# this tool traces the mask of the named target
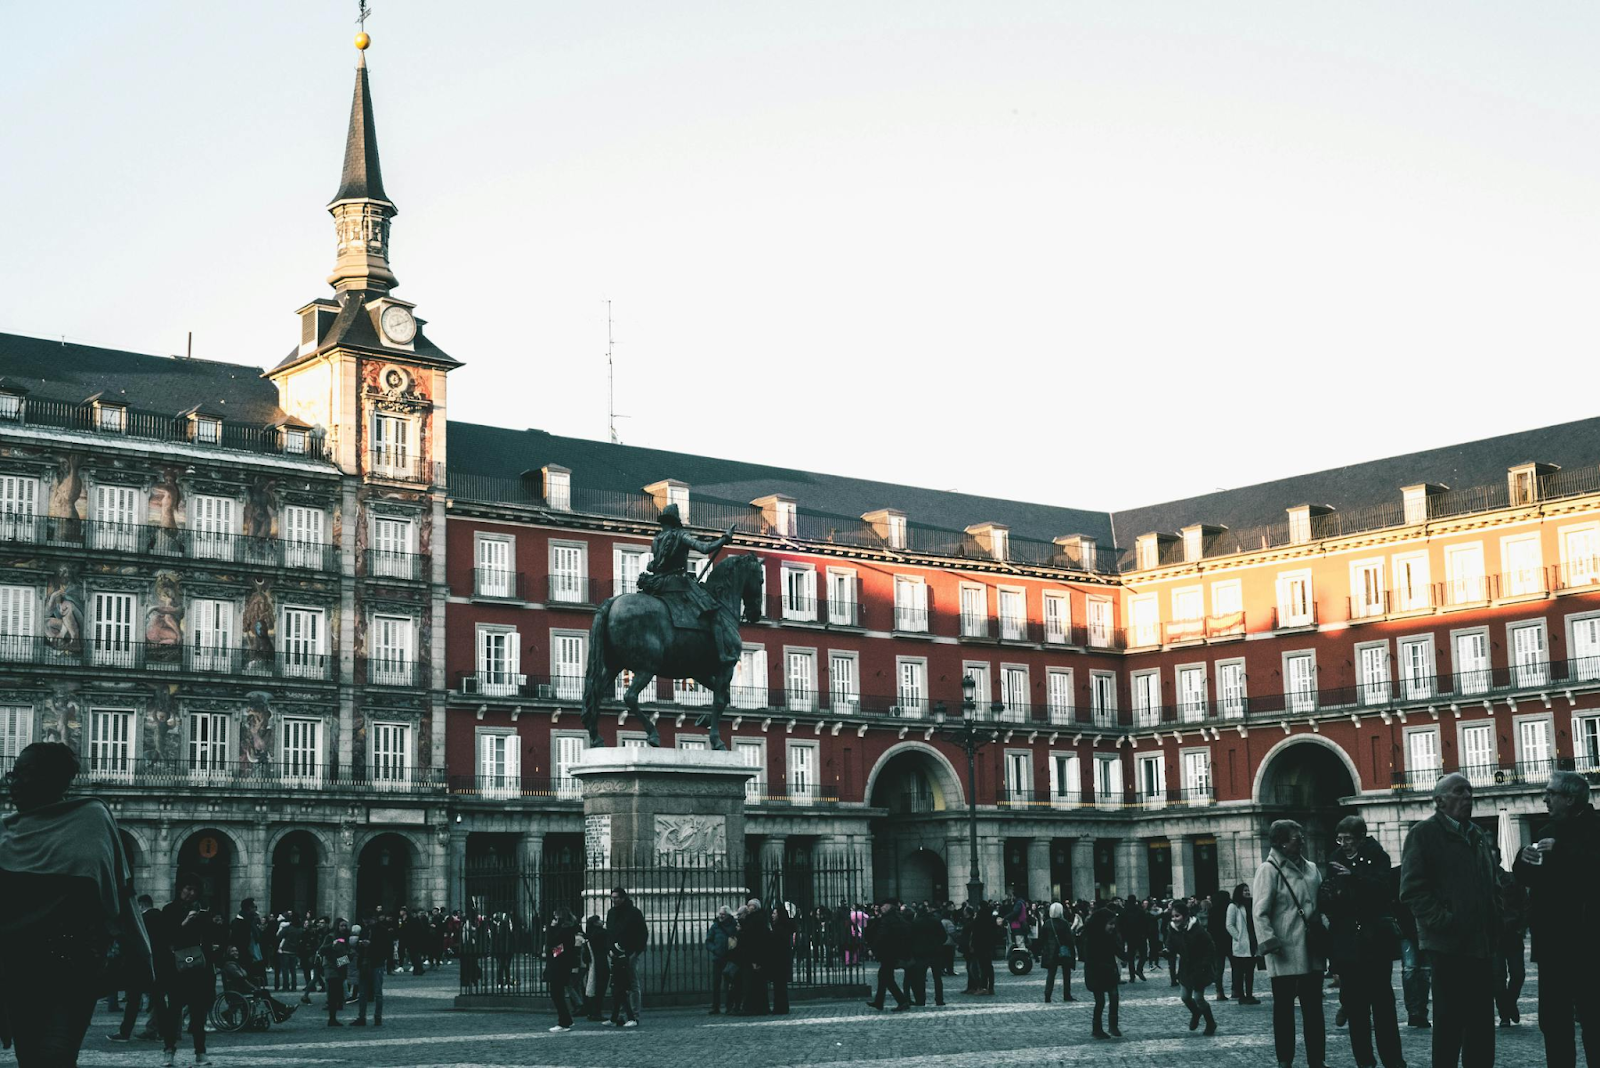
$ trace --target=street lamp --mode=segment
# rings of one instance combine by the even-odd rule
[[[994,731],[978,726],[974,718],[977,708],[975,698],[976,682],[969,673],[962,680],[962,714],[959,726],[946,726],[941,729],[941,738],[965,751],[967,758],[967,781],[969,840],[969,879],[967,883],[968,900],[976,907],[983,899],[983,883],[980,876],[977,841],[975,778],[975,755],[982,747],[995,739]]]

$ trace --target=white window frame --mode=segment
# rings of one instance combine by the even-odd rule
[[[1031,681],[1028,665],[1002,662],[999,667],[1000,700],[1003,705],[1002,718],[1010,722],[1028,722],[1031,718]]]
[[[233,651],[236,645],[235,606],[233,602],[214,598],[198,598],[190,603],[187,615],[187,637],[189,641],[189,665],[191,670],[210,672],[227,672],[233,669]]]
[[[1372,707],[1389,704],[1393,693],[1393,667],[1387,640],[1357,643],[1354,647],[1353,663],[1357,685],[1358,703],[1365,707]]]
[[[820,778],[821,772],[820,743],[815,741],[791,739],[786,739],[786,794],[792,804],[815,804],[820,798]],[[810,755],[797,762],[796,755],[803,752]]]
[[[372,574],[383,577],[412,578],[412,559],[414,552],[415,524],[410,518],[388,515],[374,515],[372,523]]]
[[[1450,630],[1450,640],[1452,675],[1452,693],[1459,696],[1479,696],[1489,692],[1493,685],[1492,657],[1488,627],[1483,626]],[[1464,639],[1471,639],[1482,645],[1482,661],[1469,665],[1463,662],[1462,652]]]
[[[1570,614],[1565,617],[1566,645],[1568,653],[1568,679],[1574,681],[1591,682],[1600,679],[1600,610]]]
[[[196,494],[189,498],[186,505],[187,526],[192,536],[192,552],[197,559],[232,560],[235,554],[238,508],[234,498],[215,495]]]
[[[1118,718],[1116,675],[1114,671],[1090,670],[1091,715],[1093,723],[1098,726],[1116,726]]]
[[[637,592],[639,576],[645,573],[651,560],[651,553],[648,546],[618,543],[613,545],[613,596],[619,596]]]
[[[1430,699],[1436,695],[1436,659],[1433,634],[1428,634],[1402,636],[1396,639],[1397,653],[1395,667],[1400,698],[1405,701],[1416,701]],[[1413,666],[1420,666],[1422,670],[1420,677],[1411,670]],[[1420,659],[1413,654],[1418,649],[1422,654]]]
[[[553,796],[563,800],[576,800],[582,797],[581,781],[570,773],[572,767],[576,765],[587,748],[587,735],[583,732],[552,730],[551,735],[551,782]]]
[[[232,743],[232,718],[228,713],[190,711],[184,716],[186,732],[186,768],[189,779],[202,781],[226,779],[233,768],[230,747]]]
[[[1043,595],[1043,627],[1044,641],[1049,644],[1066,645],[1071,642],[1071,595],[1065,591],[1046,591]]]
[[[1209,712],[1209,683],[1207,666],[1203,661],[1175,665],[1175,696],[1179,723],[1197,723],[1205,720]],[[1193,683],[1198,678],[1198,689]]]
[[[0,759],[9,768],[23,749],[33,741],[34,707],[30,704],[0,705]]]
[[[280,667],[282,676],[319,679],[327,678],[327,651],[328,645],[327,622],[328,613],[324,608],[289,604],[280,606],[278,624]],[[297,627],[290,622],[295,619],[303,619],[310,623],[313,632],[308,640],[296,632]]]
[[[589,635],[587,631],[564,628],[549,628],[549,672],[554,699],[558,701],[578,701],[582,700],[583,684],[586,670]],[[575,641],[578,653],[572,662],[558,655],[563,651],[571,651]],[[561,670],[568,667],[575,670]]]
[[[473,596],[511,600],[516,596],[515,576],[516,572],[515,535],[474,531],[473,572]],[[505,558],[504,567],[488,566],[495,563],[494,558],[503,553]]]
[[[1519,780],[1525,783],[1537,783],[1547,781],[1551,772],[1556,766],[1557,748],[1554,715],[1547,711],[1512,716],[1513,731],[1512,735]],[[1529,727],[1542,726],[1544,734],[1542,756],[1528,752],[1526,734]]]
[[[1002,764],[1003,774],[1003,786],[1007,802],[1014,804],[1025,804],[1033,800],[1033,784],[1032,749],[1005,748],[1003,752]]]
[[[1280,628],[1290,628],[1311,626],[1316,622],[1315,597],[1313,575],[1309,568],[1279,573],[1277,577],[1278,624]]]
[[[1027,641],[1028,618],[1026,589],[1021,587],[999,587],[996,593],[998,621],[1001,641]],[[1007,613],[1008,600],[1014,598],[1011,606],[1019,611]]]
[[[1560,527],[1557,532],[1562,574],[1559,585],[1563,588],[1580,587],[1600,582],[1600,523],[1590,523]],[[1585,542],[1589,543],[1587,552],[1583,551]]]
[[[1216,617],[1244,611],[1242,583],[1239,579],[1214,581],[1211,586],[1212,608],[1212,616]]]
[[[784,646],[784,676],[785,708],[790,711],[811,713],[817,711],[819,699],[819,675],[817,651],[814,647],[798,647]]]
[[[1222,719],[1243,719],[1248,710],[1248,680],[1245,661],[1242,657],[1215,661],[1216,681],[1215,685],[1218,713]],[[1232,684],[1236,673],[1237,694]]]
[[[296,505],[285,505],[280,515],[280,536],[286,567],[320,569],[323,562],[323,553],[326,542],[326,514],[322,509]]]
[[[478,795],[486,798],[511,799],[519,797],[521,792],[521,739],[515,728],[480,728],[475,729],[475,749],[477,757],[476,785]]]
[[[1581,773],[1589,773],[1600,770],[1600,715],[1582,715],[1573,717],[1573,743],[1575,763],[1575,770]]]
[[[852,650],[829,650],[829,708],[835,712],[852,715],[859,713],[861,704],[860,653]],[[849,663],[849,678],[843,678],[837,667],[842,663]]]
[[[1459,770],[1466,775],[1476,788],[1494,784],[1495,773],[1498,767],[1498,732],[1496,722],[1492,719],[1457,721],[1457,746]],[[1489,742],[1485,760],[1477,761],[1470,760],[1467,742],[1469,734],[1477,735],[1486,734]]]
[[[549,601],[554,604],[583,604],[588,602],[588,543],[583,541],[560,539],[551,539],[547,547],[549,586]],[[558,568],[558,557],[577,564],[576,570],[565,566]]]
[[[138,548],[140,518],[146,514],[147,505],[142,496],[134,487],[99,483],[93,486],[94,528],[93,549],[132,552]]]
[[[730,683],[730,707],[751,710],[769,707],[769,689],[767,653],[763,645],[746,643],[742,645],[740,663],[736,665],[733,679]]]
[[[1284,681],[1284,699],[1285,711],[1295,714],[1315,712],[1318,702],[1318,680],[1315,650],[1294,650],[1282,652],[1282,677]],[[1309,687],[1295,686],[1295,663],[1309,661],[1307,672]]]
[[[514,696],[526,681],[525,675],[521,674],[520,655],[520,636],[517,628],[507,625],[476,623],[474,634],[474,658],[477,693],[482,696]],[[495,666],[496,657],[488,656],[494,643],[491,638],[502,640],[505,654],[503,666]]]
[[[546,469],[545,502],[550,509],[561,511],[571,511],[571,477],[570,472],[550,470]]]
[[[1107,648],[1113,646],[1115,629],[1115,614],[1111,597],[1089,596],[1086,600],[1087,641],[1091,648]]]
[[[1380,617],[1387,613],[1387,593],[1385,559],[1380,557],[1352,561],[1349,566],[1350,578],[1350,615],[1352,619]]]
[[[1046,681],[1047,717],[1050,723],[1056,725],[1067,725],[1074,722],[1074,709],[1075,697],[1073,668],[1068,667],[1046,667]]]
[[[1093,800],[1096,807],[1120,807],[1124,804],[1125,790],[1122,767],[1123,763],[1119,754],[1096,754],[1094,756]]]
[[[131,668],[136,665],[139,646],[138,641],[139,599],[136,594],[124,591],[96,591],[91,594],[92,616],[91,627],[90,662],[97,666]]]
[[[1130,672],[1130,691],[1135,727],[1160,727],[1162,708],[1161,693],[1161,673],[1157,668]]]
[[[1512,685],[1519,688],[1541,687],[1549,684],[1549,646],[1544,619],[1510,622],[1506,627],[1506,645]],[[1537,632],[1537,659],[1524,661],[1518,646],[1529,632]]]
[[[989,638],[988,629],[987,588],[981,584],[964,582],[959,585],[958,592],[959,620],[960,636],[970,638]]]
[[[1407,728],[1403,730],[1404,760],[1409,782],[1413,789],[1431,787],[1443,770],[1443,761],[1440,731],[1437,723]],[[1432,738],[1432,759],[1425,763],[1419,763],[1414,759],[1417,754],[1413,746],[1413,739],[1424,736]],[[1434,778],[1425,780],[1421,777],[1427,772],[1433,772]]]
[[[1190,622],[1203,620],[1205,615],[1205,594],[1204,587],[1200,585],[1191,585],[1172,589],[1171,594],[1171,618],[1173,622]]]
[[[920,576],[896,574],[893,579],[894,587],[894,630],[904,633],[927,633],[929,629],[928,589],[924,579]]]
[[[374,684],[404,686],[415,685],[417,627],[416,620],[410,617],[388,613],[375,613],[369,625],[368,662],[369,681]],[[380,638],[390,638],[398,640],[380,642]]]
[[[1397,554],[1392,557],[1393,591],[1394,609],[1401,612],[1422,611],[1432,608],[1431,566],[1428,553],[1424,551]]]
[[[989,718],[994,711],[995,693],[991,662],[981,661],[963,661],[962,668],[963,679],[970,678],[974,681],[973,698],[975,706],[974,717],[978,719]]]
[[[380,475],[409,475],[412,469],[413,443],[416,438],[416,421],[407,415],[389,411],[376,410],[372,412],[370,425],[371,441],[371,461],[373,473]]]
[[[1182,802],[1191,807],[1208,805],[1212,803],[1212,754],[1210,748],[1196,747],[1179,750],[1180,789]],[[1198,775],[1192,773],[1202,765],[1203,774]]]
[[[91,706],[87,713],[83,742],[86,757],[82,766],[89,781],[132,782],[139,756],[137,718],[135,709],[115,706]]]
[[[1504,581],[1499,594],[1503,597],[1513,597],[1541,595],[1545,592],[1543,569],[1543,554],[1540,532],[1508,536],[1500,538],[1502,574]]]
[[[817,574],[814,565],[784,561],[780,565],[781,614],[785,621],[814,622],[818,619],[817,602]]]
[[[0,661],[28,662],[33,659],[38,636],[39,592],[35,586],[17,584],[0,586]]]
[[[1143,594],[1133,596],[1128,599],[1129,616],[1129,648],[1139,648],[1152,647],[1161,644],[1161,626],[1159,598],[1154,594]]]
[[[732,745],[733,751],[739,755],[743,766],[757,769],[757,774],[746,781],[745,788],[746,804],[758,804],[766,800],[768,776],[767,772],[766,741],[764,737],[757,739],[735,738]]]
[[[827,622],[834,626],[860,626],[860,615],[857,572],[853,569],[827,567],[826,572],[826,586],[828,613]],[[841,583],[843,592],[848,592],[848,597],[836,596],[840,591]]]
[[[906,549],[908,528],[906,516],[890,514],[886,518],[887,539],[889,548],[897,550]]]
[[[928,662],[926,657],[896,656],[896,708],[900,716],[906,718],[922,718],[930,705],[928,690]],[[919,686],[907,687],[913,677],[919,680]]]
[[[1482,541],[1450,545],[1443,548],[1447,578],[1446,587],[1449,594],[1449,605],[1473,604],[1488,601],[1487,577]],[[1465,561],[1475,561],[1476,574],[1472,573],[1473,569],[1462,567]]]
[[[1165,753],[1159,750],[1153,753],[1135,753],[1135,779],[1137,800],[1146,808],[1164,808],[1167,804],[1167,797],[1165,763]],[[1155,768],[1154,785],[1147,782],[1148,769]]]
[[[19,541],[30,542],[36,540],[39,492],[39,479],[7,474],[0,476],[0,541]]]
[[[1071,751],[1051,750],[1047,752],[1047,769],[1049,776],[1049,793],[1052,807],[1062,809],[1076,808],[1082,803],[1082,762],[1079,754]],[[1064,769],[1068,773],[1063,776]]]
[[[278,728],[278,746],[282,781],[291,785],[318,786],[324,778],[325,756],[323,749],[324,721],[316,717],[286,716],[280,722]],[[309,746],[305,743],[309,734]]]

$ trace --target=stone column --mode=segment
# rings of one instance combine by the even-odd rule
[[[1004,839],[983,835],[980,831],[979,849],[985,897],[992,901],[1001,899],[1005,892],[1005,843]]]
[[[759,849],[759,863],[764,871],[782,868],[784,864],[787,835],[767,835],[762,839]]]
[[[447,866],[449,873],[448,903],[450,908],[467,908],[466,891],[465,864],[467,833],[466,829],[459,825],[452,825],[449,831],[449,855],[447,859]]]
[[[1147,846],[1142,838],[1123,838],[1117,840],[1115,851],[1115,883],[1118,896],[1125,898],[1131,895],[1143,897],[1148,890]]]
[[[545,837],[544,831],[525,831],[518,842],[516,856],[518,865],[526,871],[542,867],[543,846]],[[460,831],[463,843],[466,833]],[[458,832],[452,830],[452,838]]]
[[[1071,848],[1071,872],[1072,882],[1071,893],[1075,900],[1095,901],[1094,860],[1094,838],[1080,837],[1073,840]]]
[[[1173,896],[1178,898],[1196,893],[1194,846],[1193,840],[1187,836],[1169,837],[1172,868]]]
[[[952,835],[946,839],[946,871],[948,892],[951,900],[960,904],[966,900],[966,885],[971,875],[969,842],[963,825],[962,832],[958,835]]]
[[[267,829],[263,822],[257,821],[247,827],[236,830],[243,847],[244,858],[243,871],[236,863],[233,870],[234,895],[233,899],[235,910],[244,898],[254,898],[263,914],[267,911],[268,884],[267,880],[268,858],[266,850]],[[256,813],[264,818],[265,813]]]
[[[852,862],[859,872],[859,892],[863,903],[876,901],[875,892],[873,862],[873,843],[870,835],[849,835]]]
[[[1030,901],[1052,901],[1051,866],[1051,839],[1036,837],[1029,841],[1027,856],[1027,893]]]
[[[1234,882],[1251,882],[1263,858],[1260,843],[1255,835],[1243,832],[1235,832],[1230,836],[1235,867]]]

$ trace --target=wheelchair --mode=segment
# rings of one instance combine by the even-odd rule
[[[273,1009],[268,999],[257,994],[228,990],[224,990],[214,1001],[209,1014],[210,1023],[217,1031],[231,1033],[247,1030],[268,1030],[273,1022]]]

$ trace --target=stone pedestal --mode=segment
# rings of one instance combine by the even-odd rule
[[[743,868],[745,841],[745,783],[757,772],[733,752],[624,747],[587,749],[570,773],[582,783],[586,829],[588,867],[655,865],[665,856],[726,857],[733,867]]]

